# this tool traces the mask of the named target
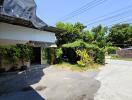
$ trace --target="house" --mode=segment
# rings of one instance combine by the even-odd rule
[[[30,63],[35,64],[41,64],[45,63],[43,60],[41,55],[43,48],[55,46],[56,37],[55,35],[60,33],[64,31],[55,27],[49,26],[44,22],[36,16],[36,5],[34,1],[35,0],[0,0],[0,45],[8,45],[21,44],[30,43],[33,47],[33,56],[36,58]]]
[[[126,58],[132,58],[132,47],[128,48],[126,48],[119,50],[116,51],[116,52],[119,57]]]

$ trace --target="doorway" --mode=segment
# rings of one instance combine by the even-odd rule
[[[31,64],[34,64],[32,65],[37,64],[41,64],[41,47],[33,47],[33,58],[31,60]]]

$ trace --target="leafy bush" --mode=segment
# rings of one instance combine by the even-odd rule
[[[53,48],[47,48],[48,52],[48,63],[50,64],[54,64],[55,62],[55,57],[56,59],[55,54],[55,49]]]
[[[20,59],[23,65],[24,65],[25,60],[26,61],[29,61],[32,56],[32,50],[30,46],[21,44],[17,44],[16,47],[19,51],[20,49],[19,54],[19,61]]]
[[[83,50],[76,50],[77,55],[80,56],[80,61],[77,61],[78,65],[84,67],[89,65],[93,63],[92,59],[90,58],[86,50],[85,49]]]
[[[30,60],[32,54],[31,51],[32,51],[30,47],[28,45],[18,44],[17,45],[5,46],[1,46],[0,49],[0,53],[1,59],[4,59],[5,60],[7,64],[11,64],[13,68],[14,67],[16,70],[19,61],[21,61],[23,64],[24,66],[24,62]]]
[[[95,62],[99,64],[105,64],[105,50],[103,49],[99,49],[101,50],[96,51],[95,56]]]
[[[55,63],[57,63],[58,65],[58,63],[62,62],[62,55],[63,53],[62,48],[56,48],[55,50],[55,54],[56,58]]]
[[[63,53],[61,48],[56,48],[58,49],[55,49],[56,58],[60,58],[61,57]]]
[[[115,53],[117,52],[115,51],[119,49],[116,47],[109,46],[105,48],[105,51],[109,53],[107,54],[111,54]]]
[[[90,49],[94,50],[98,50],[100,48],[98,46],[94,44],[90,44],[82,41],[80,40],[79,40],[75,41],[75,42],[62,45],[62,47],[69,48],[82,48],[89,49],[90,51]]]
[[[11,66],[16,66],[17,62],[19,61],[20,55],[20,48],[16,47],[18,46],[11,45],[13,46],[8,47],[4,50],[6,50],[6,54],[5,52],[4,57],[5,59],[9,59],[7,60],[13,65]]]

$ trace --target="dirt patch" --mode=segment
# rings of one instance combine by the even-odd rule
[[[44,86],[37,86],[35,89],[35,90],[40,91],[44,90],[48,87]]]

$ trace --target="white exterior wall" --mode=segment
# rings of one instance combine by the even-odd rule
[[[15,25],[9,24],[4,23],[0,22],[0,39],[5,39],[16,40],[31,41],[37,41],[50,42],[54,43],[56,40],[55,33],[45,31],[41,31],[36,29],[29,28]]]

